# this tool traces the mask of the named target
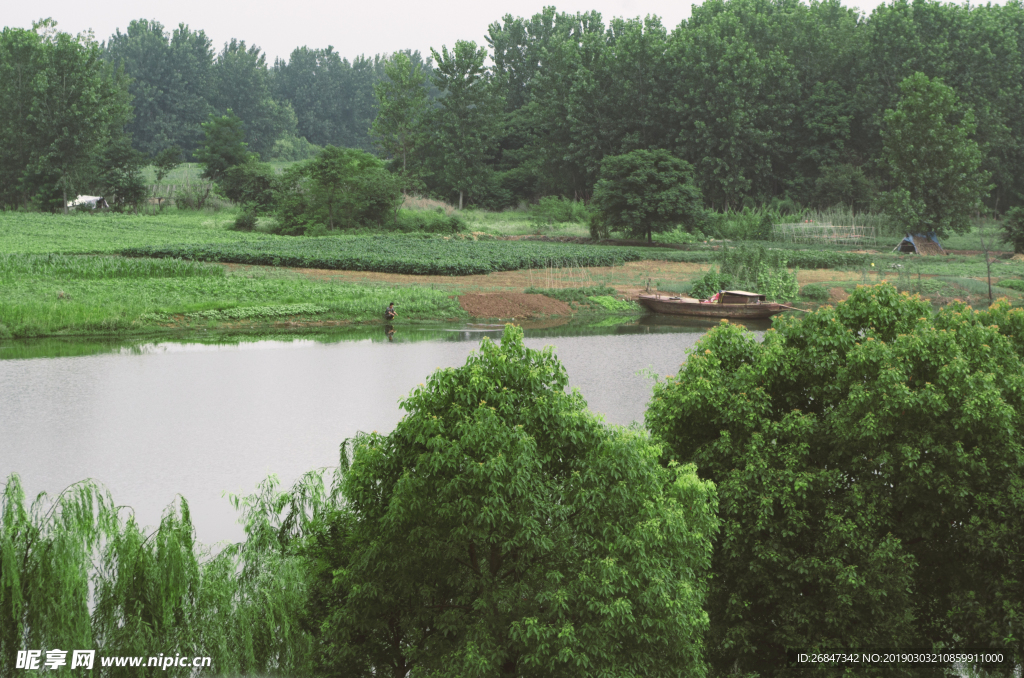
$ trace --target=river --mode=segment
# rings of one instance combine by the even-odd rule
[[[277,474],[285,486],[310,469],[337,465],[339,443],[359,431],[390,431],[402,415],[397,402],[438,367],[460,366],[485,336],[500,337],[500,325],[398,326],[390,337],[379,326],[297,337],[222,337],[140,343],[88,340],[0,343],[0,478],[18,472],[30,496],[41,491],[54,493],[79,480],[90,477],[106,485],[117,503],[132,507],[141,524],[157,525],[162,510],[180,494],[189,501],[198,539],[207,544],[240,539],[243,533],[223,492],[250,493],[267,474]],[[617,425],[641,420],[653,386],[648,370],[662,376],[674,373],[710,324],[700,322],[667,324],[642,318],[599,327],[526,327],[526,344],[537,349],[550,345],[566,367],[571,387],[579,388],[591,409]]]

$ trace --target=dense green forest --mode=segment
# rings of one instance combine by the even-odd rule
[[[986,205],[999,213],[1021,202],[1024,151],[1024,4],[970,6],[918,0],[878,6],[868,17],[835,1],[805,4],[796,0],[708,0],[671,31],[657,17],[605,19],[595,12],[567,14],[549,7],[528,19],[507,15],[489,26],[485,45],[463,42],[433,50],[428,59],[416,52],[345,59],[333,49],[296,48],[288,59],[269,64],[260,48],[235,39],[217,50],[205,32],[182,25],[170,30],[154,21],[138,20],[101,43],[60,33],[46,21],[34,31],[6,28],[0,37],[0,202],[7,206],[56,203],[54,186],[85,185],[103,172],[82,170],[90,157],[118,164],[112,148],[125,140],[148,157],[175,146],[188,158],[201,146],[203,121],[231,111],[243,121],[247,146],[263,158],[303,159],[326,144],[373,151],[390,160],[411,188],[449,200],[500,209],[548,195],[590,200],[603,158],[642,149],[664,149],[690,164],[706,205],[720,210],[787,200],[806,205],[849,204],[863,210],[894,181],[884,150],[886,116],[904,97],[900,83],[917,72],[944,83],[956,94],[950,117],[970,122],[965,128],[981,150],[981,176],[990,175]],[[78,127],[56,124],[63,109],[77,107],[78,95],[94,109]],[[71,74],[83,84],[77,91],[55,91],[53,84]]]

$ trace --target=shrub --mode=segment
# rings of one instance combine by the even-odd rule
[[[568,200],[558,196],[547,196],[540,199],[538,203],[530,208],[530,216],[533,221],[540,224],[561,223],[586,223],[588,215],[585,205],[579,201]]]
[[[708,238],[698,229],[689,232],[678,225],[675,229],[658,235],[657,241],[665,243],[676,244],[695,244],[703,242]]]
[[[231,167],[224,171],[216,184],[223,194],[232,201],[246,206],[255,212],[266,213],[272,210],[275,204],[275,191],[277,183],[277,177],[271,165],[251,159],[243,164]]]
[[[689,293],[695,298],[700,299],[705,299],[709,298],[723,289],[727,289],[733,287],[733,277],[728,274],[721,274],[717,268],[713,268],[704,274],[704,276],[694,283]]]
[[[381,160],[363,151],[326,146],[315,159],[289,167],[281,178],[278,202],[278,216],[284,233],[304,233],[311,226],[319,224],[329,230],[365,226],[382,226],[394,222],[394,215],[402,199],[397,178],[386,170]]]
[[[406,232],[444,233],[456,233],[468,230],[468,226],[462,217],[457,214],[447,214],[441,207],[433,211],[400,209],[397,214],[396,221],[397,229]]]
[[[1001,287],[1020,292],[1024,292],[1024,280],[1016,279],[1001,279],[998,284]]]
[[[1024,253],[1024,208],[1018,207],[1014,207],[1008,211],[1002,220],[1000,225],[1003,232],[1001,235],[1002,242],[1012,244],[1014,248],[1014,252],[1018,254]]]
[[[243,231],[250,231],[254,230],[258,220],[257,216],[254,210],[250,208],[246,208],[241,211],[237,217],[233,225],[234,230]]]
[[[799,294],[800,296],[813,301],[826,301],[830,299],[830,293],[829,289],[822,285],[814,283],[810,283],[801,287]]]

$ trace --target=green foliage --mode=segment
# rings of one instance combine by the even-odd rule
[[[146,163],[144,155],[132,149],[128,138],[123,137],[109,143],[99,155],[97,162],[97,178],[92,182],[99,194],[105,196],[108,203],[115,211],[137,210],[149,196],[149,190],[142,176],[142,169]]]
[[[1015,253],[1019,254],[1024,253],[1024,208],[1018,207],[1014,207],[1004,216],[1000,224],[1002,232],[1001,237],[1002,242],[1012,244]]]
[[[708,642],[711,661],[717,671],[786,676],[785,649],[894,645],[898,647],[1009,647],[1019,664],[1024,657],[1019,625],[1022,614],[1022,562],[1010,555],[1024,548],[1023,444],[1024,312],[999,303],[983,314],[955,304],[934,315],[929,303],[883,285],[858,288],[847,301],[803,316],[779,318],[761,342],[734,324],[722,324],[703,338],[676,377],[657,385],[645,419],[654,436],[666,445],[665,462],[694,463],[719,489],[723,529],[714,553]]]
[[[66,206],[93,177],[92,162],[108,141],[121,135],[121,129],[132,115],[125,80],[101,59],[101,45],[85,36],[80,38],[57,30],[54,21],[48,19],[35,24],[32,30],[5,27],[0,34],[0,138],[3,142],[0,152],[0,206],[7,208],[24,208],[33,203],[43,210],[66,210]]]
[[[538,203],[530,207],[530,218],[537,223],[586,223],[588,219],[588,213],[584,204],[579,201],[568,200],[558,196],[547,196],[540,199]]]
[[[760,245],[752,248],[742,246],[738,248],[724,247],[719,254],[720,275],[731,278],[734,286],[767,295],[768,300],[786,301],[794,299],[798,292],[796,272],[788,273],[786,252],[776,249],[766,249]]]
[[[94,648],[89,611],[89,575],[102,538],[114,530],[115,510],[109,494],[92,481],[86,481],[69,486],[55,498],[42,492],[28,505],[19,477],[13,473],[7,478],[0,494],[0,647],[0,676],[16,676],[16,653],[27,648]]]
[[[821,167],[821,175],[815,180],[815,204],[823,210],[838,205],[848,206],[855,212],[868,211],[875,196],[876,189],[873,183],[864,173],[862,168],[846,163]]]
[[[1018,279],[1001,279],[998,284],[1001,287],[1019,292],[1024,292],[1024,280]]]
[[[612,673],[627,664],[636,675],[703,676],[702,637],[708,620],[701,607],[711,538],[716,528],[714,487],[699,480],[692,466],[659,467],[658,450],[641,431],[608,427],[588,412],[578,392],[566,393],[567,376],[550,349],[535,351],[524,347],[521,329],[508,325],[499,346],[486,339],[463,367],[438,370],[401,403],[407,414],[389,435],[361,434],[352,441],[351,467],[343,470],[341,491],[348,503],[330,521],[317,567],[319,599],[329,601],[312,620],[320,635],[324,668],[344,666],[350,675],[406,675],[407,671],[440,676],[569,676]]]
[[[66,279],[93,280],[161,278],[210,277],[220,278],[225,276],[224,269],[219,266],[178,259],[135,259],[113,256],[72,256],[56,254],[36,255],[8,254],[0,253],[0,278],[11,283],[18,277],[29,275],[47,277],[55,280]]]
[[[663,233],[657,234],[654,238],[655,242],[660,242],[674,244],[695,244],[705,242],[708,238],[699,230],[695,230],[690,232],[678,226],[674,229]]]
[[[438,107],[432,118],[437,146],[441,160],[440,176],[449,191],[459,195],[459,210],[463,207],[465,194],[475,195],[486,185],[489,167],[485,161],[496,145],[503,104],[500,94],[492,89],[488,70],[484,64],[487,54],[485,48],[478,48],[474,42],[459,40],[451,52],[443,45],[440,52],[432,49],[431,53],[436,64],[433,74],[433,83],[443,95],[437,102]]]
[[[608,227],[613,230],[621,229],[638,236],[645,235],[650,242],[652,233],[666,231],[680,224],[688,231],[699,227],[704,222],[704,211],[700,191],[693,183],[693,173],[690,165],[663,150],[637,150],[624,155],[606,157],[601,164],[600,178],[594,187],[593,206],[601,212]]]
[[[378,102],[378,112],[369,131],[384,152],[399,163],[403,176],[409,174],[408,157],[422,144],[427,133],[425,125],[428,112],[427,75],[421,63],[413,63],[409,53],[397,52],[384,62],[384,77],[374,84],[374,94]]]
[[[232,38],[217,56],[209,73],[211,87],[207,95],[210,103],[216,111],[238,116],[244,124],[244,140],[248,149],[263,157],[269,157],[276,141],[282,137],[293,136],[297,133],[297,123],[295,114],[290,104],[274,99],[271,89],[270,74],[266,64],[266,57],[258,47]]]
[[[129,256],[174,257],[194,260],[263,265],[402,273],[418,275],[469,275],[518,269],[572,266],[613,266],[626,261],[639,261],[652,256],[648,250],[635,247],[608,247],[524,241],[476,241],[464,239],[406,235],[381,235],[370,238],[362,236],[335,236],[300,240],[290,239],[260,240],[237,244],[188,245],[125,248],[122,253]],[[658,253],[660,259],[691,261],[686,255],[699,255],[692,259],[707,260],[705,253],[667,251]]]
[[[955,92],[938,78],[932,79],[919,72],[904,79],[900,86],[903,97],[896,109],[886,111],[883,156],[894,181],[894,188],[887,196],[888,213],[910,233],[936,232],[940,237],[950,232],[963,233],[971,229],[970,218],[988,192],[989,173],[981,170],[982,155],[977,143],[971,138],[976,129],[974,113],[968,109],[957,124],[953,119],[958,113],[959,102]]]
[[[275,208],[275,191],[277,187],[277,176],[272,166],[267,163],[262,163],[250,157],[245,163],[230,167],[223,172],[217,184],[220,190],[227,198],[253,212],[266,213]]]
[[[204,145],[195,153],[195,159],[205,165],[202,176],[216,182],[231,168],[248,162],[253,159],[245,141],[245,129],[242,120],[229,109],[226,114],[219,117],[211,114],[208,121],[202,124],[205,137]]]
[[[606,310],[614,312],[625,312],[638,310],[637,305],[633,302],[628,300],[620,299],[614,296],[608,295],[598,295],[590,297],[590,301],[598,304]]]
[[[721,273],[719,267],[712,267],[699,279],[691,286],[690,293],[693,298],[702,299],[709,299],[715,294],[724,289],[731,289],[735,288],[733,276]]]
[[[391,301],[401,304],[404,319],[461,318],[466,314],[448,292],[421,287],[396,288],[347,285],[249,273],[226,276],[223,267],[171,259],[129,259],[118,257],[0,254],[0,321],[7,336],[32,337],[61,333],[66,334],[129,332],[159,329],[158,325],[211,323],[267,319],[297,315],[319,315],[338,320],[366,321],[379,319],[381,308]]]
[[[739,211],[729,211],[709,217],[706,228],[715,238],[733,240],[757,240],[764,241],[771,240],[773,233],[772,225],[786,220],[782,214],[769,208],[758,208],[745,207]]]
[[[457,233],[469,230],[465,220],[458,214],[445,214],[444,209],[440,209],[434,211],[401,209],[397,212],[396,225],[398,230],[406,232],[441,233]]]
[[[233,227],[235,230],[244,231],[250,231],[254,230],[258,222],[258,216],[255,211],[250,208],[248,209],[244,209],[239,213],[234,222]]]
[[[311,143],[304,137],[297,137],[293,135],[286,135],[275,142],[269,154],[269,159],[273,161],[301,161],[310,159],[315,157],[322,151],[322,147],[316,145]]]
[[[527,288],[523,291],[528,294],[540,294],[569,303],[588,303],[592,298],[600,296],[609,296],[613,297],[616,293],[615,289],[602,285],[599,286],[577,288],[539,288],[533,287]]]
[[[398,180],[385,170],[381,161],[368,153],[354,149],[342,149],[327,145],[315,159],[288,168],[281,179],[278,203],[278,214],[285,233],[301,233],[312,227],[321,226],[327,229],[348,228],[371,225],[380,226],[393,220],[401,200]]]
[[[812,301],[824,302],[830,300],[830,291],[826,286],[815,283],[810,283],[800,288],[799,292],[799,296]]]
[[[175,145],[164,149],[154,156],[152,164],[154,168],[156,181],[158,184],[162,183],[164,178],[181,164],[182,154],[181,148]]]

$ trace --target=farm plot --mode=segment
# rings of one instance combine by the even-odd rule
[[[373,237],[343,236],[239,243],[195,244],[127,248],[120,252],[128,256],[170,257],[191,260],[243,264],[423,275],[453,276],[550,267],[608,266],[654,258],[676,261],[707,260],[709,253],[669,251],[632,247],[615,247],[523,241],[479,241],[430,237],[382,235]]]

